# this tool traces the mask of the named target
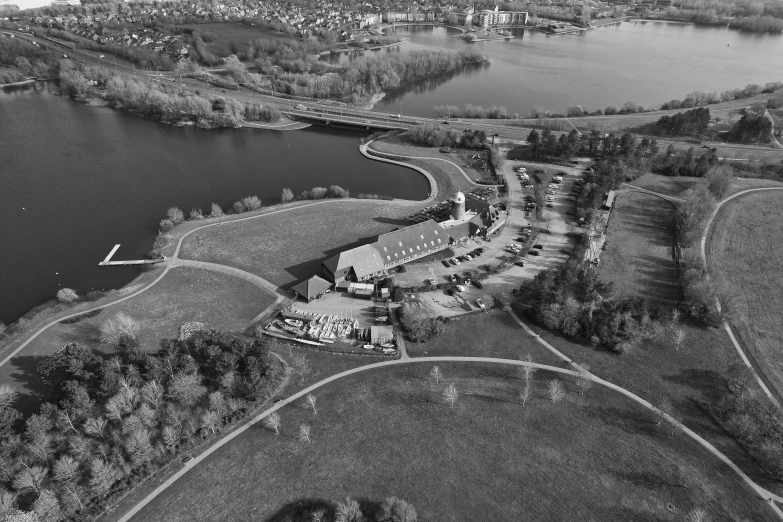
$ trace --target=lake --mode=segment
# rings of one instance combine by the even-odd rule
[[[137,272],[131,268],[100,268],[96,266],[116,243],[123,244],[116,257],[134,259],[150,250],[159,220],[169,206],[208,208],[213,201],[226,207],[241,197],[258,194],[266,204],[277,202],[283,186],[296,192],[316,186],[340,185],[354,193],[370,192],[415,199],[427,197],[427,180],[413,171],[367,160],[358,153],[360,133],[320,128],[294,132],[276,132],[256,130],[204,130],[166,126],[106,108],[92,107],[60,97],[31,91],[0,92],[0,203],[5,214],[0,222],[0,267],[0,321],[10,322],[30,308],[53,297],[59,287],[72,287],[81,293],[94,289],[116,288],[129,282]],[[721,28],[634,21],[577,34],[551,37],[529,30],[514,30],[516,39],[472,44],[449,37],[459,32],[439,27],[415,26],[395,29],[394,33],[411,38],[405,45],[377,52],[392,53],[431,48],[454,50],[475,44],[491,56],[491,64],[436,78],[390,93],[376,106],[382,110],[431,115],[433,105],[503,105],[512,113],[528,114],[535,105],[562,111],[576,103],[594,109],[631,101],[647,106],[678,98],[694,90],[719,91],[782,79],[783,36],[747,33]],[[329,58],[336,61],[355,59],[354,54]]]
[[[208,209],[213,201],[226,208],[243,196],[258,195],[266,205],[278,202],[283,187],[290,187],[295,193],[317,186],[339,185],[355,194],[362,192],[383,194],[406,199],[425,199],[430,188],[426,178],[412,170],[367,160],[357,151],[361,133],[318,127],[296,132],[277,132],[249,129],[206,130],[163,125],[114,110],[77,103],[67,98],[31,91],[0,92],[0,203],[4,214],[0,224],[0,321],[8,323],[35,306],[53,297],[60,287],[71,287],[82,293],[90,290],[122,287],[138,273],[133,267],[97,267],[115,244],[123,244],[115,256],[119,259],[137,259],[151,249],[157,225],[169,206],[178,206],[187,212],[194,207]]]
[[[700,90],[705,92],[718,91],[782,80],[783,35],[750,33],[730,29],[658,22],[626,22],[576,34],[549,37],[540,32],[523,29],[510,29],[516,38],[510,40],[470,43],[450,37],[461,33],[456,30],[430,26],[409,26],[397,28],[386,33],[409,37],[409,41],[396,48],[384,49],[376,53],[394,53],[433,48],[455,51],[467,45],[475,45],[490,56],[491,63],[483,67],[470,67],[462,73],[429,80],[388,94],[375,108],[382,110],[410,113],[431,117],[434,105],[504,105],[511,115],[518,113],[526,116],[537,105],[563,114],[569,106],[578,104],[593,110],[632,101],[645,106],[658,105],[672,99],[682,99],[690,92]],[[341,55],[338,60],[351,59],[361,55]]]

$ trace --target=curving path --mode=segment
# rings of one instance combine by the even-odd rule
[[[771,136],[778,149],[783,149],[783,146],[777,138],[775,134],[775,122],[768,110],[766,112],[765,110],[765,115],[770,121],[772,126],[771,127]]]
[[[393,365],[441,362],[460,362],[501,364],[517,366],[527,366],[566,375],[577,376],[579,372],[552,366],[515,360],[481,357],[424,357],[412,359],[401,359],[371,364],[348,370],[327,378],[281,401],[249,420],[240,428],[227,435],[191,461],[152,492],[124,515],[118,522],[126,522],[130,520],[150,502],[197,465],[218,450],[251,427],[261,421],[270,414],[299,399],[309,393],[335,381],[359,373]],[[728,466],[749,486],[755,491],[761,500],[769,502],[770,507],[783,521],[783,513],[771,500],[781,502],[783,499],[758,485],[727,457],[710,443],[678,421],[628,390],[588,373],[585,377],[592,381],[624,395],[656,415],[661,416],[695,441]],[[545,346],[562,358],[570,362],[568,358],[544,341],[511,313],[513,317]]]
[[[465,178],[468,182],[475,186],[488,187],[493,187],[499,185],[484,185],[476,182],[464,171],[462,167],[451,161],[443,158],[424,156],[414,156],[403,154],[397,154],[384,152],[369,148],[369,145],[376,140],[372,140],[365,145],[363,154],[372,159],[387,159],[380,156],[375,156],[371,153],[367,153],[368,149],[378,154],[384,155],[403,156],[413,159],[417,159],[439,161],[447,163],[455,167]],[[414,167],[403,162],[394,162],[397,164],[405,166],[406,165]]]
[[[709,271],[706,253],[706,243],[709,236],[713,221],[724,204],[740,196],[755,192],[777,190],[783,190],[783,187],[768,187],[762,188],[750,189],[736,193],[722,200],[718,203],[707,221],[702,234],[700,242],[700,253],[704,268],[707,273],[707,277],[709,277]],[[727,320],[723,318],[722,323],[736,350],[747,367],[752,373],[755,379],[765,394],[779,410],[783,408],[777,394],[773,394],[756,371],[753,363],[751,362],[752,354],[746,354],[737,340]],[[719,313],[721,312],[721,304],[716,297],[716,307]]]

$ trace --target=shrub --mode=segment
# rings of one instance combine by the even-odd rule
[[[234,213],[238,214],[242,213],[246,211],[246,208],[242,200],[237,200],[232,206],[232,210],[233,208]]]
[[[329,197],[340,198],[347,198],[350,196],[349,192],[341,187],[336,185],[331,185],[328,190]]]
[[[199,220],[204,218],[203,213],[201,209],[199,208],[194,208],[190,210],[189,219],[192,220]]]
[[[256,196],[252,196],[248,197],[242,198],[242,202],[247,211],[259,210],[262,206],[261,200]]]
[[[326,197],[327,193],[327,189],[322,187],[316,187],[312,189],[311,189],[309,195],[310,193],[310,199],[322,199]]]
[[[166,218],[171,221],[175,225],[184,222],[184,214],[182,210],[177,207],[170,207],[166,213]]]
[[[604,111],[604,114],[607,115],[613,115],[618,113],[617,108],[612,106],[608,106]]]
[[[295,197],[291,189],[289,188],[285,188],[282,190],[281,197],[281,202],[283,203],[287,203],[292,201],[296,198]]]
[[[224,213],[221,207],[216,203],[212,203],[210,217],[220,217],[224,215]]]
[[[400,287],[395,287],[393,292],[392,294],[392,298],[394,302],[400,302],[404,301],[405,294],[402,288]]]
[[[73,289],[67,288],[62,288],[57,292],[56,296],[58,301],[62,303],[70,303],[78,299],[78,295]]]
[[[438,318],[428,317],[420,307],[404,303],[398,310],[400,321],[402,328],[413,342],[426,342],[432,340],[445,331],[445,323]]]
[[[165,233],[171,231],[174,227],[174,223],[169,219],[164,219],[160,221],[159,226],[160,231]]]

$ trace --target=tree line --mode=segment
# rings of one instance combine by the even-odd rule
[[[0,84],[11,83],[23,80],[28,76],[43,78],[55,75],[60,57],[56,52],[41,48],[18,38],[8,38],[0,37],[0,67]]]
[[[475,106],[471,104],[466,104],[463,109],[457,106],[450,106],[446,105],[438,106],[434,106],[433,111],[434,115],[439,118],[446,117],[480,119],[504,119],[508,118],[507,109],[503,106],[494,106],[486,108],[479,106]]]
[[[710,110],[704,106],[684,112],[663,116],[655,123],[660,135],[677,136],[684,136],[697,135],[707,130],[710,120]]]
[[[477,130],[463,129],[461,133],[458,129],[447,128],[434,124],[423,125],[415,126],[408,131],[409,138],[412,142],[437,147],[455,147],[459,146],[467,148],[483,148],[486,143],[487,136],[485,131],[481,130]]]
[[[69,343],[37,364],[37,372],[51,388],[51,395],[38,412],[25,418],[12,406],[18,395],[9,385],[0,387],[0,511],[5,520],[59,520],[65,517],[83,519],[93,516],[124,491],[157,468],[172,460],[182,449],[193,446],[199,439],[220,431],[225,424],[244,417],[269,398],[283,380],[285,364],[271,353],[264,342],[218,331],[182,328],[180,339],[164,339],[156,352],[138,344],[139,324],[125,313],[118,313],[100,326],[101,342],[115,346],[115,355],[103,357],[76,343]]]

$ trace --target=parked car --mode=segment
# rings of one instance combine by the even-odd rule
[[[426,280],[427,284],[431,285],[429,286],[434,286],[436,285],[436,281],[435,279],[431,277]]]
[[[558,182],[558,183],[562,181],[563,178],[560,176],[556,176],[552,178],[554,180],[552,181]]]
[[[464,258],[469,261],[473,259],[473,258],[470,254],[466,254],[465,253]]]
[[[522,261],[518,261],[514,263],[516,265],[520,267],[524,267],[524,262]]]
[[[459,292],[465,292],[466,290],[465,286],[461,285],[458,285],[454,288]]]
[[[530,250],[529,253],[529,255],[538,256],[539,254],[540,253],[536,250]]]
[[[457,277],[453,274],[447,277],[449,278],[450,282],[455,283],[457,282]]]
[[[549,188],[554,189],[560,188],[559,187],[559,185],[554,183],[550,183]]]
[[[297,110],[307,110],[307,107],[302,104],[297,104],[296,107]]]
[[[477,298],[476,301],[477,306],[481,309],[485,309],[487,307],[481,298]]]
[[[549,190],[546,191],[546,194],[550,195],[554,195],[555,194],[554,190],[549,189]]]
[[[482,289],[484,285],[481,282],[481,281],[476,280],[471,283],[477,288]]]
[[[465,278],[464,282],[462,283],[465,285],[470,285],[471,283],[471,279],[469,278]]]
[[[452,258],[451,262],[455,265],[459,265],[461,263],[459,259],[457,258]]]
[[[547,202],[554,202],[554,197],[552,196],[547,196],[546,199]]]
[[[449,268],[451,266],[448,260],[443,260],[442,263],[445,267]]]
[[[533,244],[533,248],[538,249],[540,250],[544,248],[543,245],[539,244],[535,244],[534,246]]]
[[[554,208],[554,205],[552,203],[548,203],[544,206],[547,208]]]
[[[567,195],[566,200],[573,201],[577,201],[577,198],[573,196],[568,196]]]

